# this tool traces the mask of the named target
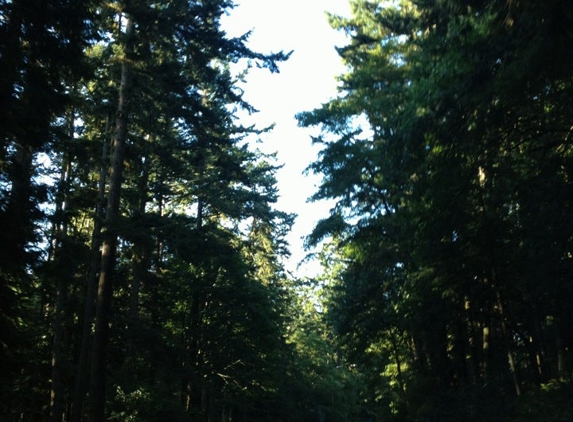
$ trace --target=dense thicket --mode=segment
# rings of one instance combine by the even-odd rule
[[[329,218],[319,223],[310,239],[313,243],[332,236],[324,258],[331,269],[329,314],[353,361],[366,378],[363,391],[364,407],[373,420],[443,421],[524,420],[560,420],[571,417],[572,332],[573,229],[570,216],[573,209],[573,158],[571,136],[573,85],[573,8],[565,2],[554,0],[379,1],[355,0],[351,18],[331,17],[332,26],[347,33],[350,42],[339,51],[349,70],[341,78],[341,95],[319,109],[299,115],[301,125],[323,127],[321,157],[309,167],[324,177],[315,199],[334,198],[338,201]]]
[[[256,111],[244,101],[235,76],[255,65],[275,72],[288,53],[262,54],[247,48],[248,35],[229,39],[220,27],[220,17],[234,6],[230,1],[58,1],[0,0],[0,216],[3,231],[0,241],[0,421],[152,421],[311,420],[328,388],[307,374],[308,366],[336,374],[334,361],[321,361],[294,341],[307,314],[299,312],[280,262],[289,253],[283,239],[294,218],[274,208],[277,196],[274,158],[253,150],[246,141],[265,129],[240,126],[236,114],[239,110]]]

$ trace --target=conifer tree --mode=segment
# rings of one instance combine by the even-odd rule
[[[260,133],[260,129],[240,127],[232,110],[242,108],[254,112],[235,85],[231,65],[240,61],[275,71],[288,54],[261,54],[247,48],[248,35],[229,40],[219,26],[219,18],[233,3],[215,0],[206,2],[179,1],[157,4],[144,1],[70,4],[61,1],[49,5],[18,1],[2,3],[2,101],[8,113],[2,115],[2,221],[18,217],[23,222],[7,232],[1,243],[12,260],[2,260],[2,353],[15,365],[24,361],[23,370],[2,373],[2,411],[25,419],[78,420],[139,417],[154,420],[170,413],[174,420],[188,418],[178,399],[187,365],[201,366],[193,386],[205,397],[186,409],[204,418],[231,417],[232,410],[247,413],[246,401],[262,405],[255,418],[271,412],[262,399],[278,375],[272,356],[281,346],[280,256],[286,253],[282,238],[292,218],[276,210],[275,165],[247,145],[246,135]],[[45,154],[42,195],[32,169],[39,154]],[[45,245],[49,245],[45,255],[28,253]],[[247,400],[243,388],[253,389]],[[25,385],[33,386],[35,393],[30,395]]]
[[[555,205],[568,210],[571,204],[560,199],[571,157],[564,106],[570,93],[571,74],[562,67],[569,59],[545,61],[548,53],[557,58],[573,41],[568,30],[557,34],[548,28],[563,28],[572,13],[557,2],[449,2],[402,1],[393,3],[355,0],[351,19],[332,17],[333,25],[349,34],[349,43],[339,51],[349,70],[341,77],[343,94],[317,110],[299,115],[302,125],[322,125],[324,150],[311,169],[325,176],[315,198],[337,198],[331,217],[318,224],[310,240],[315,242],[332,235],[339,246],[332,258],[348,263],[335,282],[333,316],[347,343],[366,367],[381,366],[372,379],[369,401],[386,400],[386,411],[399,408],[398,415],[414,420],[492,419],[508,411],[509,400],[499,402],[499,390],[509,397],[524,395],[524,386],[550,375],[562,378],[565,358],[560,329],[545,324],[548,319],[569,320],[570,316],[550,306],[552,294],[567,295],[570,288],[558,280],[571,269],[565,261],[536,259],[537,268],[560,267],[559,275],[549,269],[544,276],[524,270],[523,256],[539,256],[534,250],[558,250],[561,257],[568,253],[563,239],[570,237],[570,227],[551,219],[559,212],[533,216],[531,205],[548,212]],[[543,353],[539,347],[545,334],[553,338]],[[550,236],[557,244],[544,236],[558,227],[562,235]],[[533,319],[522,304],[529,309],[544,310]],[[355,123],[360,117],[366,120],[361,130]],[[553,201],[540,193],[552,192]],[[472,407],[465,400],[474,396]],[[489,406],[476,405],[482,399]]]

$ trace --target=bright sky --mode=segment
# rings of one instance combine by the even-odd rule
[[[319,271],[317,265],[310,263],[296,269],[306,254],[302,247],[302,238],[310,233],[318,220],[328,216],[329,205],[322,203],[311,204],[306,201],[314,192],[319,179],[302,176],[304,169],[315,159],[318,148],[311,145],[310,130],[297,127],[296,113],[316,108],[336,95],[336,77],[345,71],[335,48],[346,43],[343,35],[332,29],[327,22],[325,11],[343,15],[350,15],[349,0],[236,0],[237,5],[223,22],[223,29],[231,36],[237,36],[253,29],[249,44],[252,50],[265,53],[294,50],[289,60],[281,64],[279,74],[272,74],[266,69],[253,69],[247,79],[244,98],[259,111],[252,118],[260,128],[276,123],[272,132],[263,136],[262,142],[258,147],[265,152],[278,152],[278,162],[285,165],[278,174],[278,185],[281,196],[276,208],[285,211],[299,215],[288,239],[291,246],[292,258],[286,265],[288,270],[301,276],[313,276]]]

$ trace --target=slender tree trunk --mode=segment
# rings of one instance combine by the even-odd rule
[[[102,257],[98,283],[95,330],[92,353],[92,364],[91,375],[92,381],[90,414],[92,422],[105,422],[105,394],[107,355],[107,348],[109,337],[109,322],[113,292],[112,275],[115,265],[117,242],[117,226],[120,215],[120,202],[125,145],[127,136],[129,87],[131,78],[131,67],[129,62],[134,26],[132,19],[128,17],[126,24],[126,32],[125,53],[128,58],[123,60],[120,84],[116,128],[113,145],[108,198],[102,246]]]
[[[428,361],[426,353],[423,346],[423,342],[420,338],[420,336],[416,333],[411,334],[410,349],[411,357],[412,361],[416,363],[417,368],[423,376],[428,376]]]
[[[542,357],[540,343],[540,332],[538,329],[539,313],[535,307],[533,307],[529,320],[527,321],[528,325],[527,332],[530,332],[528,339],[523,343],[525,344],[529,361],[529,372],[533,381],[534,381],[536,385],[540,385],[543,381],[544,374]]]
[[[102,150],[102,158],[99,177],[98,188],[98,198],[95,211],[93,232],[92,233],[90,257],[91,255],[90,269],[86,279],[86,292],[80,344],[75,388],[70,422],[80,422],[82,418],[83,408],[88,381],[88,365],[89,349],[91,337],[91,330],[97,282],[97,275],[99,270],[101,239],[102,222],[104,217],[105,201],[105,190],[107,175],[107,163],[109,159],[109,142],[104,142]],[[106,119],[105,133],[108,134],[111,123],[111,116],[108,115]]]
[[[468,335],[470,326],[469,321],[469,316],[465,306],[465,297],[458,306],[458,311],[456,320],[452,326],[453,335],[448,336],[451,338],[452,348],[451,352],[453,356],[454,368],[454,381],[467,386],[469,379],[469,371],[467,358],[469,353],[469,335]]]
[[[500,293],[498,289],[496,288],[497,305],[499,310],[501,323],[502,332],[507,353],[510,370],[515,391],[517,396],[521,396],[521,387],[519,379],[518,370],[513,353],[512,342],[510,338],[510,334],[507,326],[506,317]]]
[[[539,317],[539,313],[536,313],[534,320],[534,341],[536,353],[536,360],[538,364],[538,369],[540,376],[540,382],[546,382],[550,376],[550,372],[547,367],[545,359],[546,353],[544,348],[543,333],[541,326],[541,318]]]
[[[53,422],[61,421],[63,409],[63,397],[62,399],[63,387],[61,377],[62,355],[63,323],[64,295],[65,284],[63,278],[59,276],[56,291],[56,299],[53,318],[54,332],[52,347],[51,378],[50,405],[50,421]]]
[[[61,378],[62,360],[62,353],[65,315],[64,307],[66,299],[66,279],[70,277],[67,270],[64,274],[59,274],[56,286],[56,298],[54,306],[53,325],[52,362],[51,375],[52,381],[50,397],[50,421],[55,422],[62,420],[63,410],[63,387]],[[71,178],[71,164],[69,154],[66,150],[63,155],[55,214],[52,245],[52,253],[50,259],[57,262],[62,259],[61,254],[62,241],[65,241],[68,231],[68,219],[65,214],[68,208],[68,197],[69,185]],[[68,115],[69,139],[73,139],[74,129],[74,113],[72,112]]]
[[[486,197],[484,185],[482,182],[482,193],[481,200],[483,211],[483,225],[487,228],[485,231],[485,238],[489,247],[486,252],[489,258],[491,268],[490,273],[491,280],[489,280],[494,298],[494,302],[497,307],[500,319],[500,324],[514,388],[517,396],[521,396],[521,387],[518,372],[518,368],[515,361],[513,350],[511,336],[507,324],[507,317],[503,303],[501,292],[498,282],[498,273],[497,269],[501,267],[498,262],[495,245],[496,245],[496,235],[488,228],[496,226],[491,221],[495,221],[495,217],[489,218],[488,213],[489,206],[486,202]],[[495,210],[492,214],[495,216]]]
[[[562,335],[561,330],[561,324],[559,319],[557,319],[555,339],[555,343],[557,355],[557,373],[558,379],[563,380],[565,379],[566,371],[566,352]]]
[[[555,344],[557,356],[557,376],[559,380],[565,380],[570,371],[568,365],[568,357],[571,347],[571,343],[570,310],[568,300],[563,298],[563,292],[567,291],[562,281],[558,280],[553,291],[555,295],[555,307],[554,314],[555,326],[554,330],[555,336]]]
[[[135,353],[134,342],[134,332],[133,327],[137,326],[139,317],[140,295],[140,291],[146,280],[149,268],[149,261],[150,249],[145,240],[135,240],[133,247],[132,266],[132,278],[130,296],[128,320],[127,347],[127,354],[130,358]],[[137,182],[138,196],[136,214],[137,218],[143,218],[145,214],[147,204],[148,196],[147,188],[148,184],[148,169],[149,165],[143,156],[141,160],[142,170],[141,175]],[[151,307],[153,313],[157,307],[153,304]]]
[[[201,228],[203,224],[203,212],[204,204],[202,199],[198,197],[197,206],[197,218],[196,225],[198,229],[202,229]]]

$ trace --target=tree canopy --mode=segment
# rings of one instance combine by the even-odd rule
[[[329,198],[337,200],[330,217],[320,222],[308,240],[313,244],[328,238],[328,261],[340,261],[344,267],[329,280],[332,322],[355,361],[370,380],[363,394],[377,420],[501,420],[541,409],[532,404],[518,406],[519,400],[541,400],[542,392],[571,378],[571,311],[567,305],[572,292],[571,227],[566,216],[571,212],[571,113],[568,105],[573,92],[569,50],[573,47],[572,7],[557,1],[357,1],[352,2],[353,14],[350,18],[331,16],[332,26],[348,34],[349,43],[338,50],[349,71],[340,77],[340,95],[318,109],[298,115],[302,126],[321,126],[323,134],[314,140],[323,146],[319,159],[308,168],[324,177],[314,199]],[[548,411],[544,418],[563,418],[572,411],[567,406]],[[539,414],[518,417],[536,421]]]
[[[245,100],[236,82],[252,65],[276,72],[289,53],[260,53],[248,48],[249,33],[230,39],[220,27],[220,17],[234,6],[229,1],[40,2],[17,0],[0,3],[1,104],[0,216],[4,225],[0,263],[1,289],[0,349],[2,364],[0,395],[1,420],[101,421],[106,420],[262,420],[276,415],[275,403],[288,383],[282,373],[290,355],[286,341],[291,295],[281,259],[289,254],[284,238],[294,217],[277,209],[276,160],[252,148],[247,141],[269,129],[240,125],[238,111],[256,112]]]
[[[221,29],[221,17],[235,6],[227,0],[190,1],[0,0],[0,220],[3,224],[0,248],[0,421],[139,421],[420,422],[569,420],[572,415],[573,294],[573,160],[571,134],[573,87],[573,7],[559,0],[352,0],[352,16],[328,15],[332,28],[347,35],[347,44],[337,49],[347,71],[339,77],[339,94],[320,107],[297,114],[300,126],[321,128],[313,141],[323,147],[308,169],[323,178],[312,200],[331,199],[336,205],[308,236],[308,245],[323,245],[318,255],[325,271],[314,279],[295,279],[282,268],[290,249],[285,239],[296,217],[277,208],[277,159],[254,148],[251,141],[272,128],[244,126],[239,115],[257,112],[244,98],[239,83],[252,66],[277,72],[290,53],[253,51],[248,44],[250,33],[231,38]]]

